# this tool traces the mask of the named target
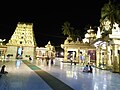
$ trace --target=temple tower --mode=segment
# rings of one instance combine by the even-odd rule
[[[19,57],[25,60],[29,58],[27,57],[30,56],[34,58],[35,57],[35,53],[36,43],[33,30],[33,23],[28,23],[18,22],[18,23],[14,32],[10,39],[6,45],[7,45],[7,51],[6,56],[10,56],[11,59],[12,57],[14,61],[16,57],[17,58]]]

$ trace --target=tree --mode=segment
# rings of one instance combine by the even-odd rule
[[[112,0],[109,0],[109,2],[104,4],[104,5],[101,10],[101,17],[100,21],[101,25],[101,28],[104,29],[102,23],[104,21],[107,19],[111,22],[110,27],[109,31],[110,29],[110,33],[112,28],[113,28],[113,25],[115,22],[119,24],[120,22],[120,3],[111,1]]]
[[[66,35],[70,36],[68,37],[72,36],[74,28],[69,25],[71,24],[67,21],[63,23],[65,24],[63,25],[62,26],[63,34]]]
[[[81,39],[80,33],[82,35],[84,33],[79,31],[81,30],[76,30],[78,29],[74,30],[74,31],[71,36],[71,37],[73,40],[74,41],[78,40],[77,39],[77,38]]]

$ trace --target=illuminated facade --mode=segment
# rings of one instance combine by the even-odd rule
[[[28,23],[18,22],[17,26],[15,30],[15,31],[11,37],[9,41],[6,45],[7,47],[6,56],[10,56],[10,58],[17,58],[19,57],[23,59],[28,59],[28,56],[30,56],[34,58],[35,58],[36,41],[35,41],[33,29],[33,25],[32,23]]]
[[[3,44],[6,40],[4,39],[0,39],[0,59],[2,62],[5,58],[5,54],[7,49],[7,46]]]
[[[36,58],[41,59],[39,58],[46,57],[48,56],[49,58],[53,57],[54,59],[56,54],[55,47],[51,45],[50,40],[47,45],[44,46],[46,47],[37,47],[36,50]]]
[[[108,23],[108,20],[107,23],[104,24],[104,29],[105,27],[104,31],[99,28],[98,29],[97,35],[98,35],[97,39],[93,42],[95,43],[93,43],[96,48],[96,57],[97,55],[96,62],[96,66],[103,69],[112,69],[113,72],[119,72],[120,74],[120,29],[118,24],[116,23],[113,24],[113,26],[111,34],[110,33],[106,34],[105,32],[110,30],[107,29],[110,29],[109,25],[107,24],[110,24],[110,22]]]
[[[69,53],[70,51],[73,52],[72,55],[73,60],[74,60],[79,63],[81,63],[82,59],[84,59],[84,61],[86,64],[91,62],[95,63],[96,51],[95,52],[96,48],[93,46],[91,46],[89,42],[91,42],[91,39],[92,41],[94,37],[92,37],[90,36],[94,34],[89,30],[93,30],[91,28],[87,31],[89,32],[87,33],[90,37],[90,38],[85,36],[85,40],[84,38],[83,41],[79,41],[78,37],[76,42],[73,41],[71,37],[67,37],[67,38],[64,42],[64,44],[61,44],[61,46],[64,50],[64,61],[69,61]],[[95,37],[95,34],[94,35]]]
[[[69,36],[64,42],[64,44],[61,44],[61,46],[64,50],[64,61],[68,61],[68,54],[69,56],[68,52],[71,51],[76,52],[72,54],[74,58],[75,55],[75,60],[79,62],[81,58],[78,57],[81,56],[81,51],[82,53],[85,58],[86,62],[90,62],[93,60],[89,58],[91,57],[92,59],[94,57],[95,66],[101,69],[112,70],[112,72],[116,72],[120,73],[120,29],[119,24],[115,23],[113,25],[112,31],[110,28],[110,24],[111,24],[109,20],[104,20],[106,21],[102,22],[102,29],[100,25],[100,27],[98,27],[98,30],[96,34],[95,35],[93,28],[92,30],[90,26],[90,28],[85,35],[85,39],[84,37],[83,42],[77,40],[76,42],[73,42],[71,38]],[[91,52],[95,52],[93,53],[92,54],[92,58],[90,53]],[[95,55],[95,56],[93,55],[94,53]]]

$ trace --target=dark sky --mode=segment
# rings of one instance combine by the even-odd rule
[[[61,31],[62,26],[65,21],[68,21],[72,24],[70,25],[76,29],[82,30],[81,31],[82,33],[86,32],[86,30],[84,29],[87,25],[98,26],[99,26],[100,14],[101,7],[102,7],[104,3],[108,1],[109,0],[80,0],[79,2],[75,2],[76,1],[74,0],[74,2],[64,2],[65,1],[57,2],[34,2],[36,3],[31,2],[30,4],[26,2],[24,3],[18,3],[18,6],[14,1],[15,5],[13,4],[5,5],[8,7],[4,7],[4,6],[0,8],[1,13],[0,14],[0,38],[2,39],[6,38],[5,39],[9,40],[15,30],[16,26],[18,22],[28,22],[33,23],[33,28],[36,40],[38,46],[41,47],[45,45],[46,45],[50,40],[52,45],[58,46],[62,43],[64,43],[64,41],[66,38],[62,33],[62,29]],[[84,37],[84,33],[80,36]]]

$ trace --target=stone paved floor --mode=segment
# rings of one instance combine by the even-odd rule
[[[43,70],[47,72],[57,78],[63,82],[68,85],[75,90],[120,90],[120,75],[116,73],[113,73],[109,71],[104,70],[100,70],[96,68],[93,68],[93,73],[86,73],[82,72],[83,69],[84,68],[79,65],[75,65],[65,64],[61,63],[60,61],[56,59],[55,62],[55,63],[52,67],[49,63],[48,67],[44,62],[39,61],[31,62],[32,63],[39,67]],[[8,71],[8,74],[4,75],[0,78],[0,90],[53,90],[47,83],[32,70],[26,65],[22,62],[20,63],[19,59],[17,62],[10,61],[5,63],[0,62],[0,67],[4,64],[6,65],[6,71]],[[64,90],[63,88],[62,90]]]

